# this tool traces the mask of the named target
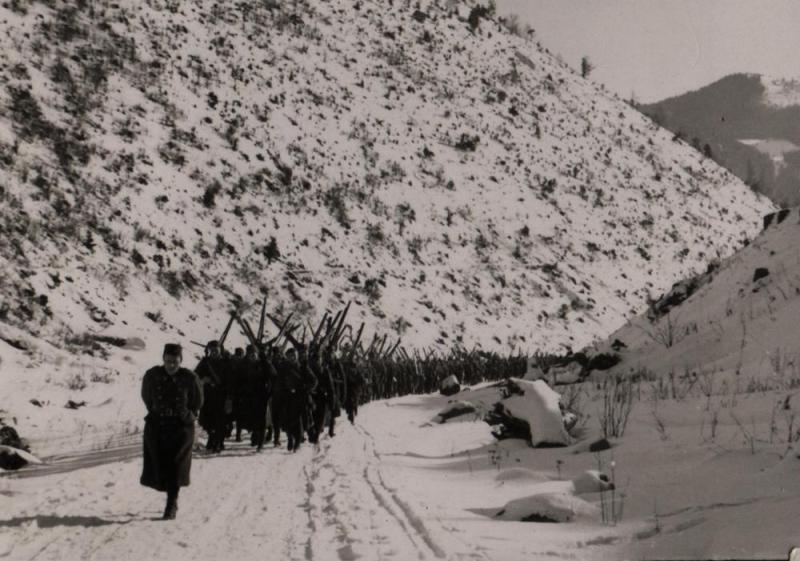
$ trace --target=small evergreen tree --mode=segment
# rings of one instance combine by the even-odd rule
[[[280,251],[279,251],[275,237],[271,236],[268,244],[264,248],[264,255],[270,265],[274,260],[280,259],[281,255]]]
[[[581,76],[586,79],[595,68],[594,64],[590,60],[588,56],[584,56],[581,60]]]
[[[495,13],[496,9],[494,0],[491,0],[486,6],[478,4],[472,8],[468,17],[468,23],[472,32],[476,31],[479,26],[481,18],[485,18],[493,16]]]

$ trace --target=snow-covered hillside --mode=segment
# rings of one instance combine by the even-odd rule
[[[472,5],[458,2],[225,2],[151,0],[125,3],[13,2],[1,6],[0,169],[1,334],[44,352],[107,353],[93,336],[140,337],[149,350],[164,338],[205,340],[218,333],[231,301],[251,302],[265,293],[272,311],[314,318],[353,299],[352,321],[365,321],[369,330],[400,334],[408,346],[460,344],[502,350],[575,348],[610,332],[654,294],[718,256],[730,254],[758,230],[761,215],[773,208],[725,171],[561,63],[531,39],[516,36],[488,17],[470,19]]]
[[[609,337],[608,342],[618,339],[628,346],[620,353],[624,360],[614,368],[616,372],[637,371],[644,368],[658,374],[674,373],[684,375],[718,375],[718,383],[730,384],[730,390],[793,390],[800,385],[800,343],[797,339],[797,317],[800,312],[800,252],[796,243],[800,221],[798,208],[783,210],[765,218],[766,229],[749,246],[722,262],[711,275],[704,275],[689,291],[678,290],[689,297],[675,304],[655,319],[642,315],[633,319]]]

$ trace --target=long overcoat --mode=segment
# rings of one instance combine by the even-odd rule
[[[145,421],[143,444],[143,469],[140,481],[142,485],[166,492],[171,487],[189,486],[190,482],[191,459],[194,440],[194,423],[203,401],[202,388],[196,375],[190,370],[181,368],[173,375],[168,374],[163,366],[157,366],[146,371],[143,379],[141,395],[148,412]]]
[[[207,357],[202,358],[195,369],[197,376],[205,381],[204,390],[204,400],[200,411],[199,424],[208,433],[224,431],[227,421],[226,402],[230,396],[230,370],[228,361],[223,357]]]
[[[269,401],[272,396],[274,382],[277,376],[276,370],[267,358],[259,359],[246,359],[246,397],[244,401],[246,413],[246,425],[253,431],[265,430],[269,423],[267,418]]]

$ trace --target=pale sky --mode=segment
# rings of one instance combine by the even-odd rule
[[[536,30],[535,38],[552,52],[559,53],[570,66],[579,68],[582,56],[587,55],[596,67],[591,78],[626,99],[634,93],[640,102],[652,102],[699,88],[731,73],[746,72],[784,78],[800,78],[800,0],[496,0],[499,15],[514,13]]]

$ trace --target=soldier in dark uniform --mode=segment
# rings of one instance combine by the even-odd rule
[[[341,368],[344,374],[346,389],[346,395],[343,403],[349,422],[353,424],[358,411],[358,406],[361,400],[361,395],[364,384],[364,380],[360,371],[360,367],[347,348],[345,348],[340,359]]]
[[[212,452],[221,452],[224,448],[224,440],[226,433],[226,402],[228,398],[228,365],[226,359],[222,356],[218,342],[212,339],[206,346],[206,355],[198,364],[195,370],[204,388],[204,401],[200,412],[199,421],[201,426],[208,434],[206,449]]]
[[[309,439],[312,443],[316,443],[327,425],[329,436],[333,437],[336,411],[336,390],[332,374],[332,353],[327,350],[322,353],[316,352],[311,355],[308,364],[317,381],[316,388],[311,395],[312,411],[312,423],[309,433]]]
[[[265,439],[267,423],[268,406],[276,376],[276,371],[268,357],[262,352],[258,357],[253,346],[249,345],[245,357],[245,386],[244,408],[246,415],[246,423],[251,433],[251,446],[256,446],[258,451],[262,450]]]
[[[226,433],[229,437],[235,424],[235,442],[242,442],[241,434],[243,429],[253,431],[248,424],[249,415],[247,410],[248,406],[248,400],[246,387],[249,365],[247,356],[241,347],[237,347],[229,362],[229,398],[231,410],[228,416],[228,428]],[[254,351],[250,359],[255,357]],[[251,345],[248,345],[249,353]]]
[[[287,436],[287,444],[289,451],[296,451],[302,441],[305,428],[309,426],[307,417],[309,412],[308,402],[310,393],[315,389],[316,381],[312,372],[300,361],[294,348],[288,348],[284,359],[279,362],[277,373],[273,403],[274,434],[275,446],[279,444],[279,430],[285,431]]]
[[[180,367],[183,353],[178,344],[168,344],[164,346],[163,365],[151,368],[145,373],[142,384],[141,395],[147,410],[143,440],[143,467],[140,484],[168,493],[163,519],[174,519],[177,513],[179,488],[190,484],[191,457],[194,440],[194,423],[203,401],[202,387],[196,375],[192,371]]]
[[[335,426],[336,418],[341,417],[341,409],[347,393],[346,378],[340,359],[331,349],[327,349],[325,355],[325,363],[329,371],[333,392],[332,398],[330,402],[331,406],[331,416],[329,420],[328,433],[330,437],[335,436]]]
[[[310,443],[317,443],[323,430],[328,402],[328,384],[325,383],[325,375],[326,371],[322,363],[322,359],[318,352],[315,352],[302,358],[302,362],[305,367],[309,368],[318,382],[309,397],[305,419],[305,426],[306,427]]]

